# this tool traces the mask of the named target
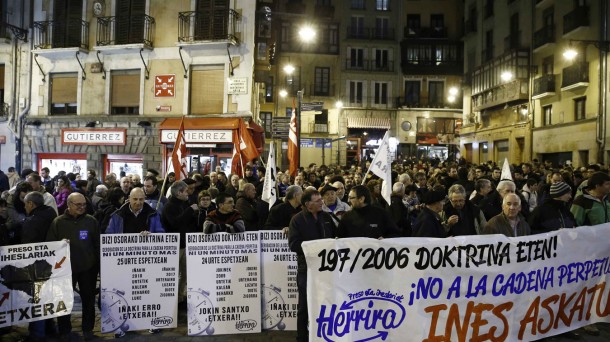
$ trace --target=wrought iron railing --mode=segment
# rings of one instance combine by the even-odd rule
[[[34,49],[74,48],[80,48],[86,50],[89,48],[89,27],[88,22],[80,19],[69,19],[65,20],[41,21],[33,23],[34,31]]]
[[[232,9],[217,10],[204,12],[188,11],[190,12],[180,12],[178,18],[178,42],[192,42],[229,40],[239,45],[239,38],[237,34],[238,22],[240,18],[239,13]]]
[[[542,29],[538,30],[534,33],[533,44],[533,48],[535,49],[549,43],[555,43],[556,40],[555,35],[555,27],[552,25],[544,27]]]
[[[590,22],[589,15],[589,7],[585,6],[579,6],[572,11],[567,14],[563,16],[563,34],[566,34],[570,32],[579,27],[585,26],[589,26]]]
[[[155,18],[145,14],[139,14],[141,15],[101,17],[97,18],[97,32],[96,45],[101,46],[105,46],[131,44],[142,44],[148,48],[154,48],[153,41],[155,26]]]
[[[544,75],[535,79],[534,84],[533,92],[532,96],[540,95],[546,93],[555,93],[555,83],[556,77],[552,74],[549,75]]]
[[[567,67],[562,70],[562,88],[570,86],[575,84],[582,83],[589,83],[589,62],[579,62]]]

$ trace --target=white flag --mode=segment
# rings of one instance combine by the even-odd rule
[[[276,185],[277,184],[276,177],[276,165],[275,150],[274,146],[273,141],[271,141],[269,154],[267,162],[264,184],[263,190],[261,198],[264,201],[269,203],[269,210],[277,200]]]
[[[510,170],[510,166],[507,158],[506,157],[502,168],[500,180],[508,180],[513,181],[512,175]]]
[[[389,143],[389,131],[386,131],[383,140],[380,145],[368,171],[376,175],[383,180],[381,191],[382,196],[386,201],[389,205],[391,202],[391,192],[392,188],[391,179],[391,165]]]

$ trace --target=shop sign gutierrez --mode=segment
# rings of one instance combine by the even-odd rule
[[[232,130],[184,130],[184,136],[186,143],[232,143],[233,141]],[[161,130],[161,143],[173,143],[176,141],[176,137],[178,133],[178,130]]]
[[[126,129],[72,129],[66,128],[61,130],[62,144],[67,145],[126,145]]]

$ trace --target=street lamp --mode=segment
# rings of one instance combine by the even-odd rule
[[[307,43],[311,42],[315,39],[316,33],[312,26],[306,25],[302,27],[301,27],[298,32],[301,41]]]
[[[508,82],[512,80],[513,76],[513,74],[512,72],[507,70],[507,71],[502,72],[501,77],[501,78],[504,82]]]

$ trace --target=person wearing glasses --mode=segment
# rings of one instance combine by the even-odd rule
[[[495,191],[490,192],[484,199],[482,199],[479,206],[485,217],[489,221],[493,217],[501,213],[502,211],[502,203],[505,196],[509,194],[517,194],[523,204],[525,200],[520,194],[516,193],[516,186],[514,182],[510,180],[503,180],[498,183]],[[529,206],[522,206],[521,210],[521,214],[527,219],[529,216]]]
[[[344,214],[338,224],[337,235],[340,238],[353,237],[365,237],[378,239],[396,237],[401,236],[399,229],[396,225],[387,211],[373,204],[372,195],[368,187],[363,185],[356,185],[349,191],[348,200],[353,208]]]
[[[216,198],[217,209],[210,212],[207,216],[203,226],[203,233],[208,234],[223,232],[234,233],[240,233],[246,230],[245,224],[239,212],[234,207],[235,205],[233,197],[224,193],[220,193]]]
[[[99,267],[100,243],[100,233],[96,219],[90,215],[86,214],[86,199],[82,194],[75,192],[69,195],[67,199],[67,207],[64,213],[53,220],[46,237],[46,241],[65,241],[69,244],[70,250],[73,286],[78,285],[82,303],[82,324],[83,340],[88,341],[97,338],[93,333],[95,321],[95,306],[96,284]],[[60,340],[68,340],[72,329],[70,314],[57,317]]]
[[[442,222],[449,236],[472,235],[480,234],[487,221],[479,208],[466,199],[466,190],[462,185],[454,184],[448,189],[448,197],[449,201],[445,204],[441,216]]]

